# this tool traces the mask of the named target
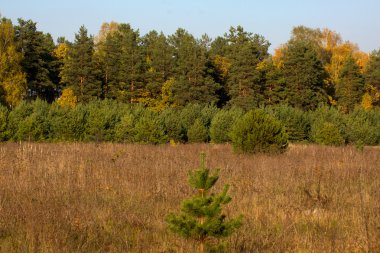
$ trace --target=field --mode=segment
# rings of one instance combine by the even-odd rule
[[[224,212],[231,217],[241,214],[245,217],[243,226],[227,240],[228,252],[380,252],[380,148],[366,146],[362,152],[352,147],[327,147],[311,145],[292,145],[285,154],[275,156],[234,154],[230,145],[200,144],[169,146],[106,144],[0,144],[0,252],[197,252],[193,242],[185,240],[169,232],[164,220],[167,213],[179,210],[181,200],[193,194],[187,183],[187,171],[199,166],[199,155],[203,150],[207,155],[207,163],[209,167],[221,169],[221,176],[216,187],[218,192],[226,182],[231,185],[230,193],[233,199]]]

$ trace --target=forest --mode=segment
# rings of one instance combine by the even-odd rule
[[[260,35],[245,31],[242,26],[232,27],[222,36],[212,39],[206,33],[198,39],[180,27],[172,36],[154,31],[142,35],[128,24],[112,22],[103,24],[96,36],[89,35],[87,30],[83,25],[76,34],[73,43],[60,36],[55,43],[50,33],[39,32],[36,21],[19,19],[16,25],[8,19],[2,17],[0,25],[0,140],[19,140],[42,141],[52,140],[136,142],[140,143],[185,142],[228,142],[230,137],[215,137],[215,131],[219,129],[228,130],[229,124],[249,110],[259,108],[273,115],[285,125],[291,141],[329,144],[360,143],[374,145],[380,143],[379,125],[380,85],[380,49],[369,54],[360,51],[356,44],[343,40],[339,34],[326,28],[317,29],[300,26],[294,27],[289,40],[271,53],[267,52],[271,43]],[[329,136],[339,136],[332,140]]]

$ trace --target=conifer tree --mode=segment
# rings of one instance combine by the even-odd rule
[[[338,105],[343,112],[349,112],[353,110],[355,106],[361,102],[362,95],[364,94],[364,79],[361,73],[358,65],[352,57],[349,57],[344,64],[341,72],[339,77],[339,81],[336,88],[336,94]]]
[[[200,168],[189,172],[188,182],[197,193],[192,197],[183,201],[180,214],[170,213],[166,218],[169,228],[172,232],[176,233],[185,238],[194,240],[199,243],[199,251],[204,253],[206,249],[218,248],[222,246],[216,244],[212,245],[212,238],[216,239],[226,237],[232,234],[235,230],[241,226],[242,222],[242,217],[226,220],[226,216],[222,212],[222,207],[231,201],[231,197],[227,195],[229,186],[225,184],[223,191],[218,194],[211,194],[210,192],[211,188],[215,185],[219,178],[219,169],[213,175],[205,163],[205,153],[201,154]]]
[[[94,48],[94,44],[92,36],[88,36],[86,27],[82,26],[79,31],[79,33],[75,35],[75,41],[68,51],[68,56],[65,60],[64,66],[61,74],[62,78],[62,82],[73,89],[78,99],[78,102],[88,102],[91,98],[100,97],[100,83],[97,77],[97,71],[95,68],[93,60]]]

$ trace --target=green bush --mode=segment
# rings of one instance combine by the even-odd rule
[[[325,122],[316,129],[315,136],[315,141],[319,144],[328,145],[332,145],[336,146],[343,145],[345,142],[344,138],[340,135],[339,129],[333,124],[328,122]]]
[[[234,124],[230,134],[234,150],[238,152],[251,153],[263,152],[264,153],[278,153],[283,152],[287,149],[288,143],[288,137],[282,124],[282,123],[270,115],[259,109],[255,109],[248,112]]]
[[[6,140],[7,136],[7,125],[8,109],[5,107],[0,105],[0,141],[2,141]]]
[[[160,121],[164,128],[166,134],[169,140],[173,140],[176,142],[185,142],[187,137],[186,135],[186,131],[181,121],[181,111],[175,108],[169,108],[160,113],[159,117]]]
[[[120,142],[132,143],[134,138],[134,115],[130,111],[126,112],[125,112],[120,121],[116,124],[115,129],[115,133],[114,140]]]
[[[380,111],[377,107],[373,110],[367,111],[360,107],[358,107],[350,114],[348,120],[347,129],[348,141],[355,144],[372,145],[380,144]]]
[[[310,129],[310,123],[307,116],[301,109],[292,107],[287,105],[278,105],[280,106],[275,106],[271,108],[272,112],[277,119],[281,121],[284,125],[290,141],[295,142],[301,142],[307,140]]]
[[[215,143],[221,143],[230,142],[231,140],[229,133],[230,132],[232,127],[236,120],[240,118],[243,114],[243,111],[240,109],[231,109],[229,110],[222,110],[217,113],[216,114],[213,118],[211,122],[210,131],[210,137],[212,142]]]
[[[308,112],[308,116],[310,123],[310,127],[309,140],[316,143],[316,136],[318,129],[321,129],[326,122],[330,123],[337,127],[340,135],[346,142],[347,138],[347,116],[339,112],[336,108],[327,106],[322,106],[313,111]]]
[[[25,137],[20,133],[19,132],[19,128],[23,121],[33,113],[33,108],[31,104],[24,101],[23,101],[18,105],[13,109],[13,110],[9,112],[8,118],[7,131],[9,139],[13,140],[21,140]]]
[[[187,133],[188,139],[189,142],[194,143],[199,143],[206,142],[208,139],[208,131],[206,127],[203,124],[201,120],[202,119],[196,119],[194,123],[189,129]]]
[[[149,144],[154,144],[165,143],[167,140],[165,133],[157,114],[146,109],[141,113],[139,113],[139,116],[135,118],[136,120],[133,131],[134,134],[133,141],[138,143]]]

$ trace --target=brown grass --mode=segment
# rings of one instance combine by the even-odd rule
[[[190,252],[194,250],[192,242],[188,242],[167,231],[164,218],[168,212],[179,210],[180,201],[193,193],[187,183],[187,171],[198,166],[200,152],[206,151],[208,166],[221,168],[221,178],[217,185],[218,190],[226,183],[231,184],[230,193],[233,199],[226,209],[227,216],[244,215],[244,226],[227,240],[229,252],[380,252],[380,149],[366,147],[362,153],[351,147],[291,146],[287,153],[277,156],[254,155],[250,156],[233,154],[229,145],[200,145],[156,146],[105,144],[0,144],[0,252]]]

